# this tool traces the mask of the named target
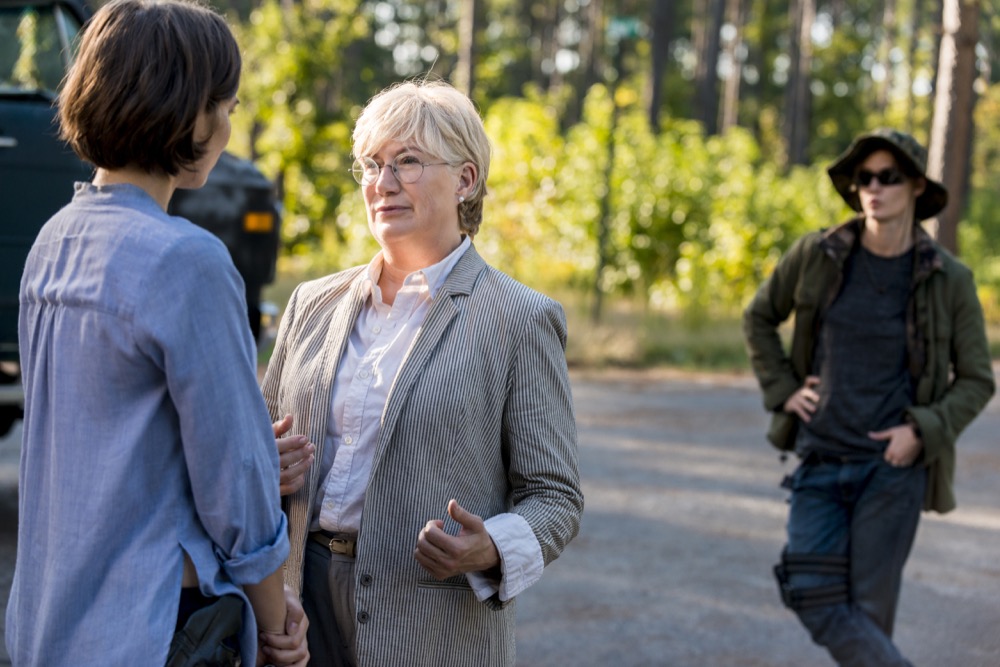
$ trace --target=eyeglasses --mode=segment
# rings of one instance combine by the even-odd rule
[[[898,185],[905,181],[905,177],[900,171],[895,168],[886,168],[877,172],[873,172],[868,170],[859,170],[855,178],[856,184],[861,187],[868,187],[871,183],[873,179],[877,179],[881,185],[886,186]]]
[[[396,156],[389,165],[395,178],[401,183],[408,184],[414,183],[421,178],[425,167],[429,166],[450,165],[450,162],[426,163],[421,162],[418,157],[411,154],[401,154]],[[360,185],[369,185],[378,179],[382,171],[383,167],[370,157],[360,157],[354,161],[351,171],[354,178]]]

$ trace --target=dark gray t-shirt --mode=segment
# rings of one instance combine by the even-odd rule
[[[865,458],[883,451],[888,443],[870,439],[867,432],[881,430],[904,423],[904,410],[913,403],[913,388],[907,364],[906,343],[906,309],[912,277],[913,250],[897,257],[885,258],[872,254],[859,245],[845,263],[843,288],[824,316],[818,333],[814,355],[813,374],[820,376],[820,400],[812,420],[799,429],[796,448],[803,457],[812,451],[854,458]]]

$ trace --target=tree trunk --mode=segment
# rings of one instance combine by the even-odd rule
[[[762,143],[764,138],[764,129],[760,123],[761,111],[765,103],[765,89],[771,79],[771,65],[773,59],[766,57],[768,45],[774,42],[767,29],[769,25],[768,19],[770,0],[748,0],[751,4],[748,14],[752,29],[756,36],[752,41],[748,41],[748,67],[756,72],[756,77],[748,80],[742,95],[744,104],[752,110],[752,121],[751,126],[754,136],[758,143]]]
[[[827,10],[831,17],[832,23],[835,26],[839,26],[843,24],[843,16],[848,9],[846,0],[832,0],[828,3]]]
[[[969,160],[974,120],[976,64],[975,50],[978,39],[978,26],[981,9],[980,0],[945,0],[942,16],[942,35],[928,161],[928,175],[944,184],[949,193],[949,204],[929,225],[932,231],[936,229],[938,241],[947,249],[957,254],[957,225],[964,212],[969,176]]]
[[[932,8],[931,12],[934,17],[934,21],[930,26],[934,39],[934,49],[932,59],[932,92],[936,90],[938,75],[938,71],[941,55],[942,39],[944,31],[942,20],[945,10],[945,6],[946,0],[933,0]]]
[[[743,65],[741,51],[746,18],[746,0],[727,0],[727,20],[735,29],[732,39],[726,44],[726,51],[730,64],[730,71],[723,88],[723,102],[720,117],[720,131],[724,132],[731,127],[738,125],[739,119],[739,104]]]
[[[915,126],[914,111],[917,102],[913,93],[914,74],[916,67],[916,58],[918,49],[920,29],[923,23],[924,9],[924,0],[914,0],[910,18],[910,32],[907,63],[909,69],[908,78],[909,86],[907,92],[906,131],[912,134]]]
[[[676,11],[674,0],[653,0],[651,23],[651,72],[648,97],[648,117],[650,128],[654,133],[658,133],[660,127],[659,118],[661,107],[663,103],[663,92],[664,80],[670,57],[670,51],[673,39],[673,26],[675,21]]]
[[[603,275],[609,264],[610,246],[612,176],[614,168],[616,149],[616,134],[620,112],[615,98],[624,67],[624,40],[617,40],[614,44],[613,64],[616,72],[614,79],[609,83],[609,95],[612,107],[604,175],[604,190],[601,196],[597,235],[597,265],[595,273],[594,294],[591,317],[593,324],[599,324],[602,318],[604,295]]]
[[[811,32],[815,16],[815,0],[792,0],[790,7],[790,70],[786,88],[784,130],[787,149],[787,167],[806,164],[808,159],[809,127],[811,108]]]
[[[695,76],[696,96],[695,101],[696,105],[695,118],[702,122],[706,135],[715,135],[718,129],[717,123],[719,102],[717,69],[719,56],[720,32],[725,10],[725,0],[708,0],[704,8],[704,19],[696,38],[697,66]]]
[[[544,22],[541,27],[542,41],[540,52],[543,57],[544,66],[540,68],[541,76],[539,84],[541,90],[547,90],[553,92],[559,89],[562,84],[562,75],[556,66],[557,55],[560,48],[558,36],[558,27],[565,12],[563,3],[552,3],[550,7],[545,3],[547,9]]]
[[[896,32],[896,0],[884,0],[882,23],[882,35],[879,46],[879,56],[878,60],[884,70],[884,78],[881,82],[877,82],[876,93],[876,108],[880,115],[884,115],[888,104],[889,95],[892,87],[895,67],[891,58],[891,52],[894,47]]]
[[[578,122],[582,112],[583,102],[591,86],[600,80],[599,73],[602,68],[602,53],[604,46],[604,37],[605,21],[603,0],[590,0],[583,10],[581,30],[582,34],[578,49],[580,65],[574,78],[575,85],[574,96],[568,105],[562,123],[563,128],[568,127]]]
[[[477,59],[476,44],[476,35],[478,31],[478,17],[479,9],[477,0],[461,0],[461,6],[458,29],[458,60],[455,68],[454,83],[456,87],[471,98],[475,85],[475,67]]]

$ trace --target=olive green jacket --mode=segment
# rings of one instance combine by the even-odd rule
[[[915,381],[915,403],[907,411],[906,419],[915,424],[925,445],[918,464],[929,466],[928,487],[923,509],[945,513],[956,507],[953,488],[956,438],[993,396],[995,385],[982,312],[971,271],[931,239],[919,224],[915,228],[915,259],[911,293],[907,309],[907,355],[910,372]],[[801,387],[806,376],[811,374],[815,340],[823,315],[840,290],[844,262],[859,241],[864,219],[856,218],[841,225],[801,237],[781,259],[773,274],[765,281],[744,313],[743,327],[752,367],[762,389],[765,408],[773,413],[768,439],[781,450],[794,449],[797,418],[781,409],[788,397]],[[790,353],[785,350],[777,327],[794,313]]]

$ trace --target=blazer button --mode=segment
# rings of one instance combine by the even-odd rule
[[[368,612],[364,611],[360,611],[357,616],[358,622],[362,624],[366,624],[370,620],[370,616]]]
[[[373,582],[373,577],[369,574],[363,574],[360,578],[360,582],[362,586],[367,587],[371,586]]]

